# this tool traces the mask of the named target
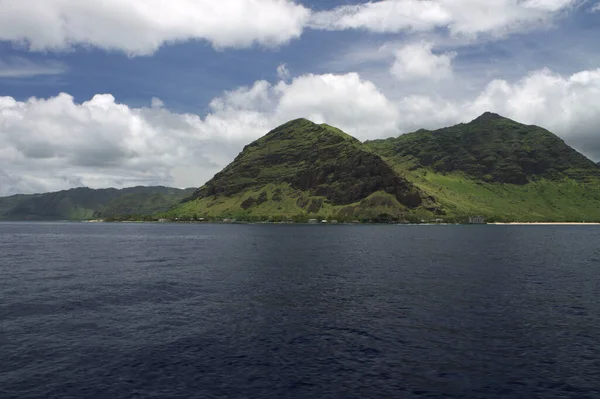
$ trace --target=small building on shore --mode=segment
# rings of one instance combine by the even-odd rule
[[[485,224],[485,218],[481,216],[473,216],[469,217],[469,224]]]

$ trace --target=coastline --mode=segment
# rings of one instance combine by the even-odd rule
[[[596,222],[508,222],[504,223],[500,222],[496,222],[494,223],[486,223],[489,225],[600,225],[600,223]]]

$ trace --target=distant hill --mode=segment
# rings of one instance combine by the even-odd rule
[[[251,220],[265,217],[288,218],[315,218],[328,217],[342,220],[358,218],[406,218],[422,214],[429,215],[439,211],[435,201],[395,171],[389,164],[366,148],[362,143],[338,129],[324,124],[318,125],[305,119],[297,119],[280,126],[244,148],[231,164],[195,192],[190,201],[176,208],[170,215],[227,216]]]
[[[83,220],[97,218],[124,218],[136,215],[150,215],[170,209],[177,203],[193,193],[193,189],[182,190],[164,187],[140,187],[120,189],[102,189],[78,188],[51,193],[27,195],[18,195],[0,198],[0,220]]]
[[[480,214],[496,220],[549,221],[580,221],[600,220],[600,168],[593,162],[569,146],[557,136],[540,127],[521,124],[493,113],[486,113],[471,122],[433,131],[423,130],[388,139],[371,141],[365,143],[371,150],[385,159],[402,175],[440,202],[448,215]]]

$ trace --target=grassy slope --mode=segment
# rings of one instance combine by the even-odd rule
[[[463,218],[469,215],[482,214],[491,220],[522,221],[600,221],[600,175],[598,168],[589,160],[565,144],[562,140],[541,128],[522,125],[510,120],[491,115],[484,116],[468,124],[463,124],[433,132],[421,131],[391,139],[368,142],[367,146],[393,164],[396,170],[442,204],[448,215]]]
[[[568,178],[557,181],[543,179],[523,185],[496,183],[487,183],[475,180],[458,172],[446,174],[438,173],[430,170],[423,169],[409,172],[405,175],[420,188],[437,199],[444,207],[448,215],[461,219],[471,215],[484,215],[491,221],[571,221],[584,222],[600,221],[600,189]]]
[[[122,195],[117,197],[109,202],[99,210],[93,213],[95,218],[121,218],[133,216],[152,215],[169,210],[179,202],[185,198],[191,196],[195,190],[193,189],[187,189],[183,190],[171,188],[165,188],[155,192],[148,190],[141,192],[136,192]]]
[[[229,196],[217,196],[201,198],[181,204],[171,211],[160,214],[162,217],[186,219],[209,218],[234,218],[240,220],[256,221],[263,220],[286,220],[305,221],[312,218],[319,219],[332,219],[343,221],[362,220],[366,219],[373,220],[384,218],[388,215],[393,218],[412,220],[430,219],[434,215],[425,209],[408,209],[403,205],[391,194],[381,191],[376,192],[361,200],[350,204],[342,205],[334,205],[324,197],[312,195],[309,191],[296,190],[286,183],[279,184],[268,184],[255,189],[251,189]],[[265,201],[244,209],[242,204],[250,198],[258,199],[263,194]]]
[[[205,185],[196,191],[194,200],[181,205],[167,214],[168,217],[189,217],[195,215],[199,217],[233,217],[247,219],[266,217],[285,218],[334,217],[339,219],[372,218],[384,213],[400,218],[422,215],[431,216],[435,206],[409,182],[395,173],[392,167],[354,138],[337,129],[327,125],[317,125],[305,119],[299,119],[280,126],[244,148],[234,161]]]

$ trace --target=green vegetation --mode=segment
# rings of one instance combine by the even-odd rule
[[[279,127],[244,148],[231,164],[194,193],[191,200],[166,214],[170,218],[187,218],[194,214],[210,217],[220,216],[246,220],[265,217],[307,219],[323,217],[341,219],[366,219],[375,218],[385,214],[391,218],[402,219],[422,215],[430,216],[439,211],[433,199],[425,195],[411,183],[396,173],[392,167],[380,157],[370,151],[356,139],[331,126],[315,124],[305,119],[297,119]]]
[[[338,129],[324,124],[318,125],[304,119],[290,121],[245,147],[235,160],[199,189],[178,190],[162,187],[138,187],[121,190],[92,190],[84,188],[45,194],[0,198],[0,219],[60,219],[155,220],[159,218],[182,221],[230,219],[240,221],[305,222],[311,219],[319,220],[393,222],[442,219],[446,222],[466,222],[470,216],[481,215],[489,221],[562,221],[585,222],[600,221],[600,168],[547,130],[534,126],[527,126],[491,113],[485,113],[474,121],[434,131],[423,130],[393,138],[362,143]]]
[[[301,222],[306,222],[310,219],[324,220],[336,220],[340,222],[363,221],[411,221],[415,222],[425,219],[429,220],[433,217],[432,212],[424,208],[411,209],[399,203],[396,197],[383,191],[376,192],[361,200],[354,203],[343,205],[337,205],[321,196],[311,196],[309,192],[296,190],[287,183],[279,185],[269,184],[256,190],[248,190],[228,197],[222,196],[201,198],[183,203],[171,211],[160,214],[161,218],[184,220],[197,220],[201,218],[207,220],[218,220],[225,218],[251,222],[267,221],[276,222],[286,221]],[[259,197],[264,197],[264,201],[257,201]]]
[[[198,215],[207,218],[227,217],[242,220],[302,220],[324,218],[340,220],[415,220],[440,218],[448,222],[466,222],[469,216],[481,215],[492,221],[600,221],[600,168],[547,130],[534,126],[527,126],[491,113],[486,113],[472,122],[434,131],[423,130],[393,138],[362,143],[335,128],[325,125],[316,125],[304,119],[289,122],[251,144],[228,166],[194,194],[193,200],[182,204],[164,215],[171,218]]]
[[[161,212],[165,212],[184,199],[192,195],[195,189],[188,189],[182,190],[173,188],[161,187],[149,187],[144,190],[120,195],[109,202],[99,210],[94,213],[94,218],[117,219],[131,218],[140,219],[150,219],[149,217]]]
[[[486,216],[488,220],[507,221],[600,221],[600,169],[591,161],[564,143],[561,139],[544,129],[534,126],[526,126],[494,114],[486,113],[472,122],[434,131],[423,130],[389,139],[372,141],[364,143],[374,152],[385,158],[397,171],[422,190],[436,199],[442,206],[447,216],[460,219],[475,214]]]
[[[120,190],[114,189],[107,189],[95,190],[88,188],[79,188],[52,193],[28,195],[22,195],[0,198],[0,220],[85,220],[99,218],[128,219],[142,217],[137,215],[150,215],[170,209],[177,203],[193,193],[193,189],[182,190],[164,187],[133,187]]]
[[[460,172],[474,179],[489,182],[523,184],[542,178],[559,181],[566,177],[581,181],[600,178],[600,169],[590,160],[567,145],[557,136],[540,127],[523,125],[495,114],[487,113],[471,122],[435,131],[422,130],[391,139],[371,141],[366,143],[373,151],[397,164],[402,165],[409,169],[428,168],[435,172],[442,173]]]

